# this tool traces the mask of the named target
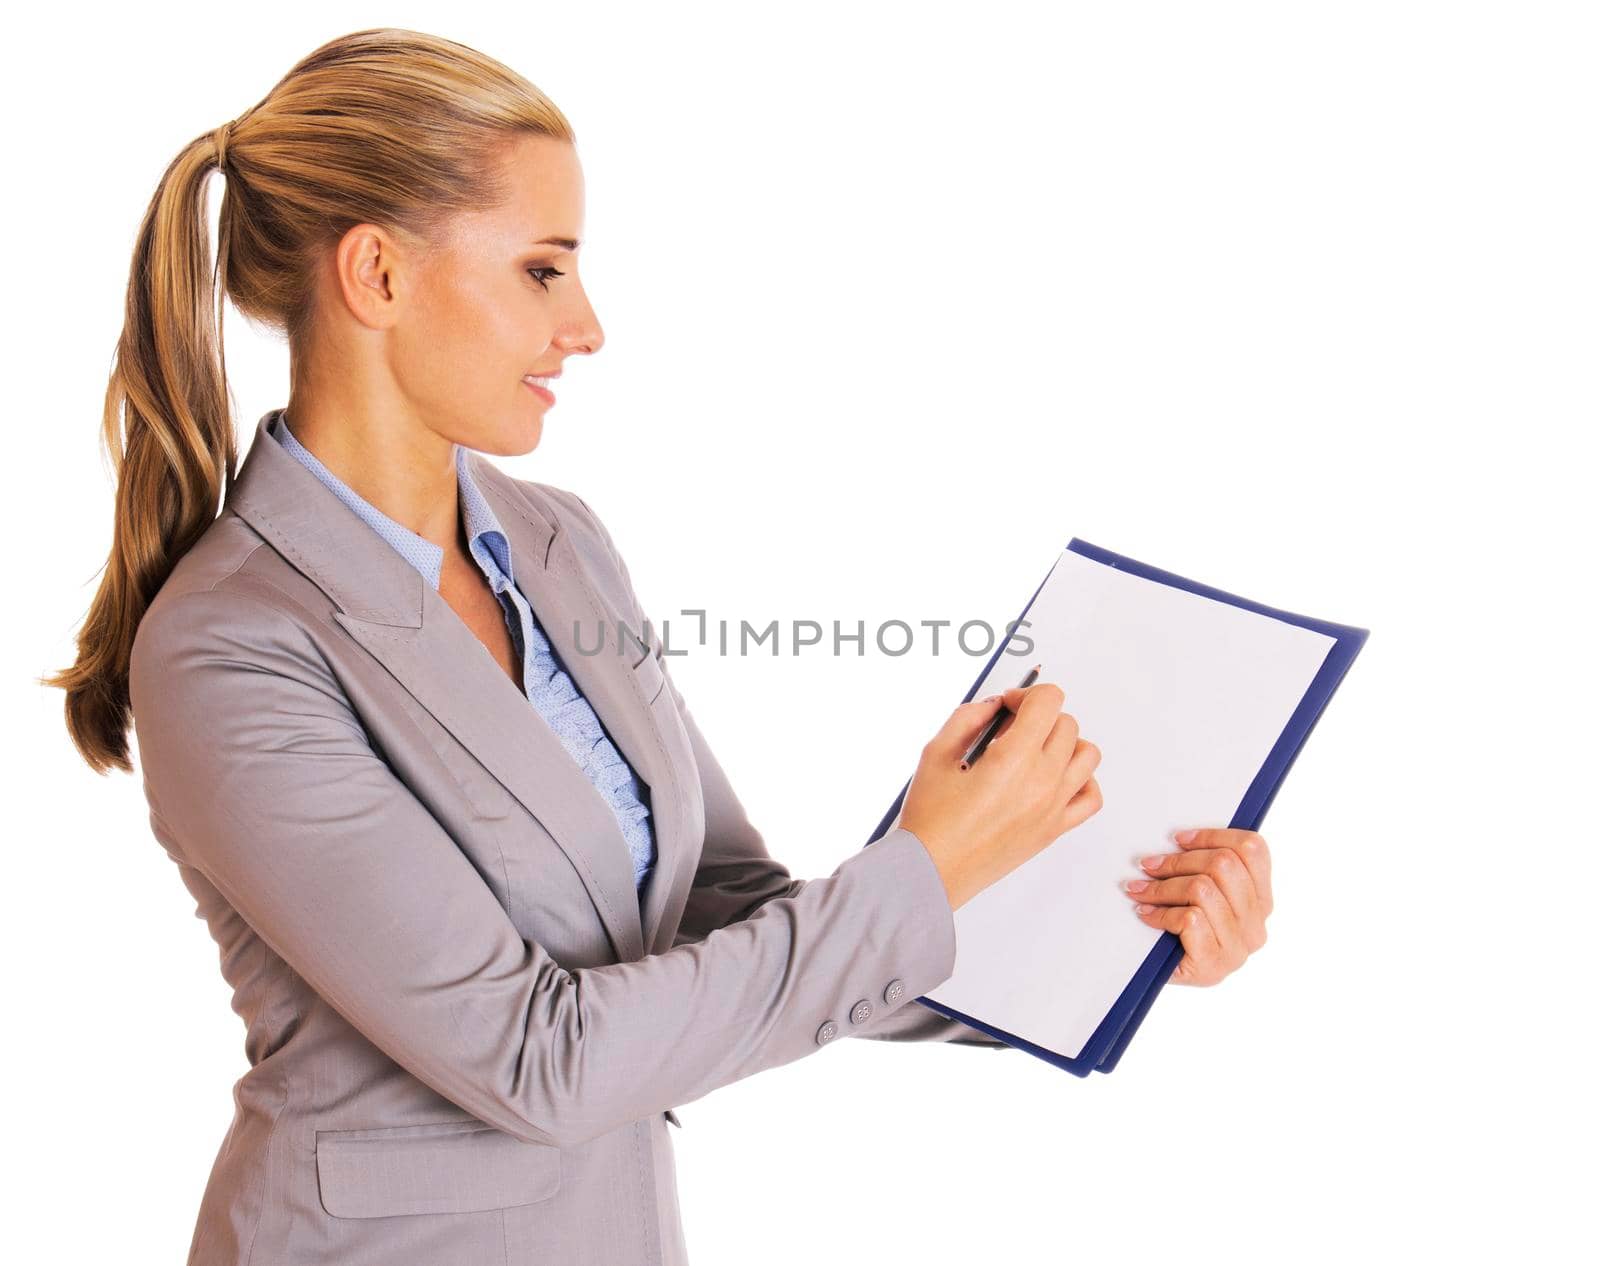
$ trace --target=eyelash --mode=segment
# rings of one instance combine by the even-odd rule
[[[546,290],[550,289],[543,278],[538,275],[542,273],[551,278],[564,276],[566,273],[552,267],[536,267],[525,270]]]

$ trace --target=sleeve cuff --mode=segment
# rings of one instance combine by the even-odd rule
[[[953,975],[956,953],[954,916],[942,878],[929,851],[918,837],[903,827],[895,827],[845,861],[840,868],[870,872],[870,882],[879,889],[883,901],[894,904],[899,915],[883,918],[883,928],[894,930],[904,956],[898,975],[906,987],[905,1002],[926,994]]]

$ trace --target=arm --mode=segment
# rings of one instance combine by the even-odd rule
[[[812,881],[792,878],[784,865],[770,856],[759,831],[751,823],[673,682],[663,659],[662,669],[689,734],[702,781],[706,823],[704,848],[674,947],[702,939],[710,932],[748,918],[767,901],[795,896]],[[998,1039],[919,1004],[900,1007],[858,1036],[891,1041],[939,1041],[998,1049],[1012,1049]],[[881,1005],[878,995],[869,995],[876,1011]],[[660,658],[660,649],[652,636],[652,652]]]
[[[910,997],[947,979],[954,965],[954,924],[938,869],[915,835],[897,830],[791,895],[773,897],[750,917],[689,944],[638,961],[568,970],[520,932],[463,852],[377,753],[333,672],[288,602],[282,606],[224,588],[178,594],[148,611],[134,640],[129,683],[146,794],[171,846],[207,877],[273,952],[372,1043],[415,1077],[478,1118],[526,1142],[569,1146],[815,1051],[820,1023],[900,977]]]
[[[749,918],[768,901],[796,897],[812,880],[792,878],[785,866],[770,856],[760,832],[754,827],[674,683],[658,637],[645,620],[626,567],[609,533],[587,504],[574,494],[606,543],[614,563],[627,584],[644,640],[659,664],[690,739],[700,773],[705,810],[704,848],[673,948],[700,940],[710,933]],[[901,1007],[856,1035],[889,1041],[939,1041],[1009,1050],[1007,1043],[919,1004]],[[865,993],[877,1011],[882,1006],[880,993]],[[882,846],[876,842],[864,851]]]

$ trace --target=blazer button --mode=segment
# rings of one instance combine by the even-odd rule
[[[884,1001],[892,1005],[896,1003],[904,996],[905,988],[903,981],[897,978],[889,983],[884,992]]]
[[[824,1044],[833,1039],[839,1031],[838,1026],[834,1021],[829,1020],[820,1027],[816,1034],[816,1041],[819,1045]]]
[[[861,999],[855,1004],[850,1013],[850,1021],[855,1024],[863,1024],[872,1014],[872,1007],[869,1000]]]

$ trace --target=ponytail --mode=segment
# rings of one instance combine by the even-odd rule
[[[96,771],[131,770],[126,733],[130,720],[127,679],[133,638],[144,611],[176,563],[210,525],[235,471],[236,449],[225,376],[221,334],[222,290],[211,271],[207,204],[208,178],[218,165],[213,132],[192,141],[168,166],[146,211],[137,237],[126,295],[125,317],[104,402],[102,437],[116,475],[113,539],[104,574],[78,636],[78,662],[43,683],[64,688],[67,729],[80,754]],[[221,225],[218,272],[226,268],[227,223]]]
[[[104,403],[102,433],[116,476],[113,538],[107,565],[77,639],[77,662],[41,683],[64,689],[67,729],[80,754],[96,772],[130,771],[128,669],[139,621],[179,561],[212,524],[236,477],[237,453],[221,339],[224,294],[245,318],[286,335],[292,356],[311,336],[315,264],[353,225],[371,222],[428,239],[453,212],[493,205],[504,195],[500,164],[508,144],[529,133],[573,142],[572,126],[541,91],[502,63],[455,41],[407,30],[371,28],[334,39],[306,56],[257,104],[237,119],[191,141],[166,169],[140,226],[127,289],[125,318]],[[207,209],[208,176],[220,169],[225,177],[215,275],[211,272]]]

